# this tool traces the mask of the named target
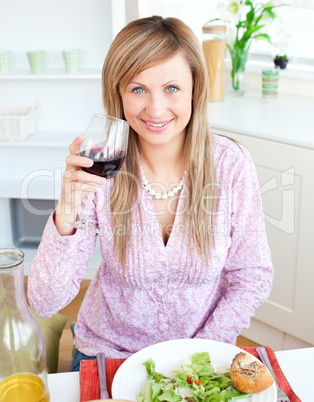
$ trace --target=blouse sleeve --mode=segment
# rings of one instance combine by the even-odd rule
[[[257,309],[265,300],[269,296],[272,284],[273,272],[269,246],[267,240],[263,215],[261,205],[258,181],[254,164],[248,152],[243,149],[234,169],[231,181],[231,242],[221,277],[222,295],[214,311],[196,337],[214,339],[229,343],[235,344],[237,337],[243,329],[249,327],[251,318]]]
[[[48,220],[43,233],[42,239],[35,257],[33,261],[28,280],[28,296],[30,304],[37,314],[44,318],[52,316],[72,301],[77,294],[80,288],[80,283],[88,269],[88,259],[94,251],[96,240],[96,235],[78,229],[72,236],[61,236],[57,230],[54,221],[54,217],[56,212],[55,210]],[[85,200],[83,200],[80,210],[84,208]],[[92,217],[93,213],[89,215]]]

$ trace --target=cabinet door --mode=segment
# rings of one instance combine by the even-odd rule
[[[225,135],[237,140],[249,150],[256,166],[259,182],[268,239],[271,250],[275,274],[272,291],[270,297],[257,311],[255,316],[258,320],[311,344],[314,344],[314,320],[313,316],[314,306],[313,286],[314,280],[314,150],[289,145],[213,129],[214,133]]]

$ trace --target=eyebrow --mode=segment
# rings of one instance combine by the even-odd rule
[[[133,85],[146,86],[143,84],[138,82],[132,81],[127,84],[129,85]]]
[[[170,84],[179,83],[181,83],[179,84],[183,83],[183,81],[175,79],[171,80],[161,85],[166,86]],[[132,81],[127,85],[137,85],[141,86],[146,87],[146,85],[139,82],[133,81]]]

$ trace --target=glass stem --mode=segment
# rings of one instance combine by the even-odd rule
[[[85,221],[87,222],[88,220],[89,215],[91,211],[92,201],[93,201],[94,193],[90,193],[89,192],[88,197],[85,207],[83,211]]]

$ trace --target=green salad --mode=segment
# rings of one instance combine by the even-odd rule
[[[197,402],[208,402],[235,401],[252,395],[250,394],[245,394],[234,388],[228,371],[221,372],[215,371],[211,363],[208,351],[194,354],[191,358],[191,364],[182,364],[178,370],[174,372],[174,378],[167,377],[162,374],[155,371],[155,363],[152,358],[143,363],[146,367],[147,375],[148,379],[139,395],[136,398],[138,402],[157,402],[161,401],[178,402],[182,401]]]

